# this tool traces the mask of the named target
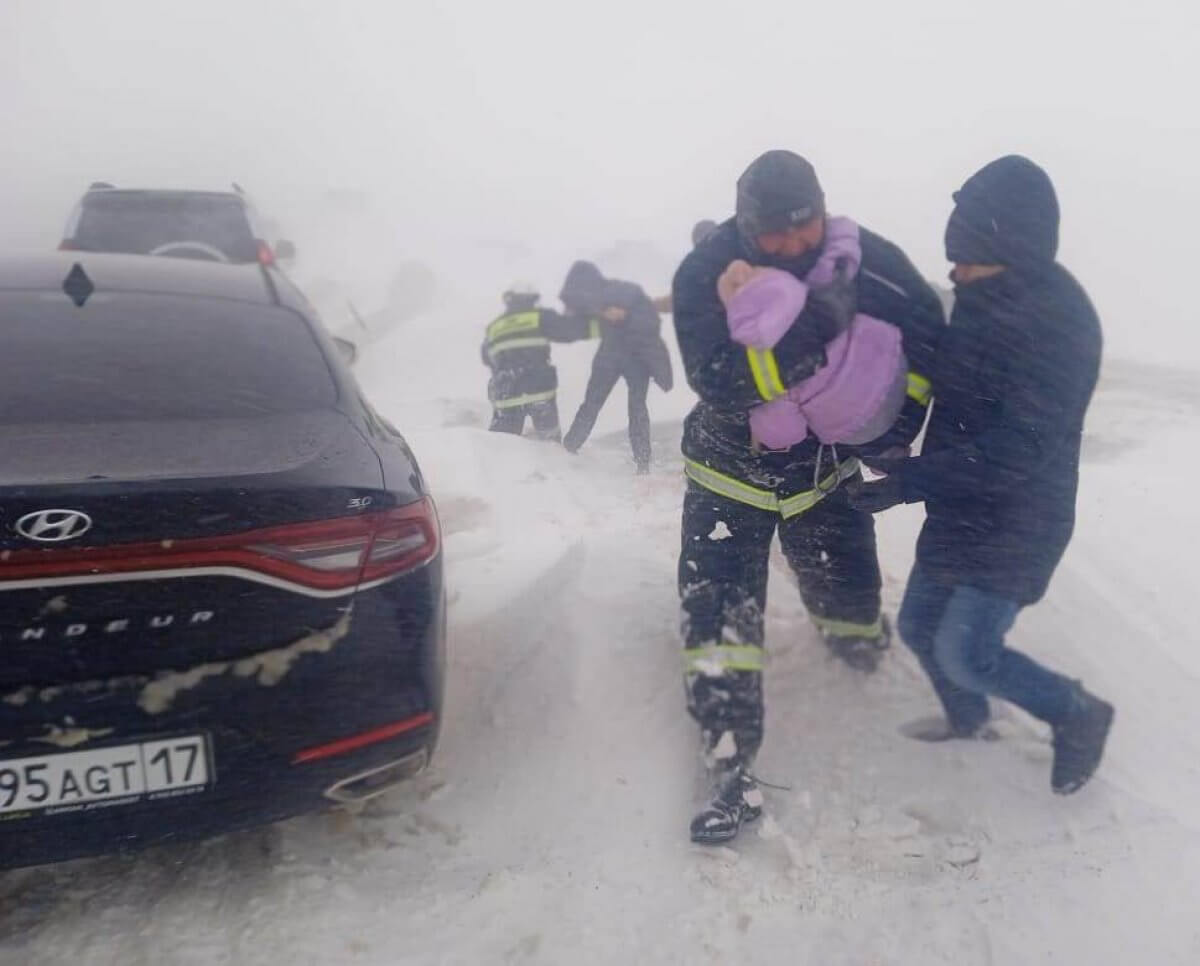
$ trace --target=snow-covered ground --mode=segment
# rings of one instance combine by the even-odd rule
[[[574,459],[551,445],[488,435],[476,343],[495,301],[464,301],[457,311],[413,321],[366,352],[358,375],[378,406],[407,432],[440,499],[451,600],[451,660],[443,741],[433,768],[362,816],[318,815],[205,843],[0,874],[0,962],[8,964],[627,963],[980,964],[1196,964],[1200,957],[1200,637],[1192,620],[1200,510],[1193,495],[1200,400],[1196,374],[1112,363],[1091,416],[1078,533],[1045,603],[1023,615],[1013,641],[1080,678],[1119,706],[1109,754],[1095,782],[1071,799],[1049,794],[1049,747],[1044,728],[1015,712],[1002,711],[999,743],[924,746],[897,735],[898,724],[934,710],[931,694],[902,646],[868,679],[829,661],[776,554],[769,607],[768,736],[757,770],[785,790],[767,790],[768,815],[730,848],[700,849],[687,842],[687,823],[701,790],[695,731],[683,710],[674,579],[680,494],[679,419],[689,406],[686,390],[652,395],[657,465],[649,478],[634,478],[623,433],[624,393],[619,388],[591,444]],[[879,519],[887,606],[894,613],[910,561],[921,511],[903,507]],[[565,420],[580,396],[591,348],[558,348]]]

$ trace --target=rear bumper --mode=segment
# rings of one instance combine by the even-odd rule
[[[266,684],[261,676],[222,673],[203,677],[193,686],[176,692],[166,708],[147,713],[144,687],[128,681],[103,682],[105,688],[66,688],[20,705],[0,704],[0,741],[13,734],[29,735],[31,723],[86,729],[97,738],[71,746],[76,751],[178,735],[206,735],[214,778],[205,789],[159,800],[142,799],[53,814],[38,811],[0,813],[0,868],[34,865],[176,841],[193,840],[318,810],[377,790],[379,781],[392,782],[420,770],[436,746],[440,721],[445,639],[440,560],[434,566],[356,596],[347,631],[328,651],[301,653],[280,680]],[[50,754],[62,749],[20,738],[0,748],[0,759]]]
[[[435,736],[429,728],[326,761],[293,766],[275,756],[256,754],[244,747],[234,753],[241,736],[210,732],[218,778],[210,790],[175,799],[142,802],[54,816],[6,816],[0,823],[0,869],[57,862],[87,856],[128,851],[161,844],[201,839],[334,806],[335,802],[325,792],[365,771],[383,768],[399,761],[411,762],[410,774],[415,774],[429,757]]]

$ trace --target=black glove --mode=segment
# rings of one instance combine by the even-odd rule
[[[873,513],[881,512],[905,501],[903,485],[899,474],[894,473],[875,481],[851,480],[845,487],[846,497],[851,507],[864,512]]]

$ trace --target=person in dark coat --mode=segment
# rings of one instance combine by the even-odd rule
[[[628,432],[637,473],[648,473],[651,459],[650,422],[647,399],[651,379],[664,391],[670,391],[674,382],[669,352],[660,334],[661,320],[652,303],[640,287],[632,283],[605,278],[593,263],[578,260],[570,267],[559,297],[570,314],[591,320],[598,329],[600,344],[594,357],[584,399],[563,441],[564,448],[576,453],[589,436],[601,409],[618,381],[624,378],[628,393]]]
[[[538,438],[557,441],[561,439],[557,398],[557,373],[550,361],[550,342],[571,342],[588,336],[588,320],[579,316],[564,315],[539,306],[540,293],[529,283],[516,283],[503,293],[505,312],[489,324],[481,349],[482,361],[492,372],[487,391],[494,410],[489,431],[521,435],[528,417]]]
[[[692,821],[692,839],[705,843],[732,839],[745,819],[756,817],[758,792],[749,772],[763,736],[762,667],[769,550],[777,532],[810,616],[832,653],[858,669],[873,670],[889,636],[881,615],[880,578],[872,516],[849,505],[840,484],[860,478],[859,455],[905,450],[918,433],[927,413],[927,369],[945,320],[940,300],[898,247],[860,227],[861,264],[857,273],[811,293],[797,320],[771,350],[752,349],[733,341],[717,280],[735,260],[781,269],[803,280],[820,259],[826,239],[825,199],[814,169],[806,160],[788,151],[771,151],[754,161],[738,181],[736,217],[720,225],[683,260],[673,282],[674,321],[687,379],[700,399],[685,421],[682,446],[688,483],[683,505],[678,584],[682,604],[686,694],[689,712],[700,724],[717,789],[713,802]],[[825,347],[858,311],[900,328],[910,368],[907,399],[893,427],[865,448],[824,446],[812,435],[787,450],[767,451],[752,438],[749,411],[811,376],[826,363]]]
[[[946,258],[954,263],[955,299],[951,322],[932,369],[933,411],[920,457],[878,464],[887,477],[855,488],[851,503],[874,512],[899,502],[924,502],[927,516],[899,619],[900,634],[920,659],[947,717],[917,736],[929,739],[978,736],[987,727],[989,695],[1011,701],[1052,726],[1054,735],[1053,791],[1065,794],[1081,788],[1098,766],[1113,715],[1112,706],[1004,644],[1019,610],[1041,599],[1072,535],[1084,417],[1097,380],[1102,344],[1100,322],[1082,287],[1056,260],[1060,211],[1052,183],[1041,169],[1025,158],[1010,155],[985,166],[961,187],[945,235]]]

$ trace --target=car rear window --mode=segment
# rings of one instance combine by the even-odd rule
[[[198,242],[214,247],[236,262],[254,262],[257,258],[257,242],[253,235],[242,203],[236,198],[217,195],[180,195],[114,192],[90,194],[84,200],[71,243],[79,250],[136,254],[147,254],[164,245],[182,242]]]
[[[225,299],[97,292],[79,309],[61,292],[7,292],[0,292],[0,425],[239,417],[326,408],[337,401],[337,388],[325,357],[306,321],[292,310]]]

